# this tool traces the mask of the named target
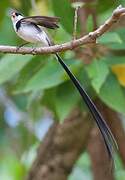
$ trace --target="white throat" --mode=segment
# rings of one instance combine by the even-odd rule
[[[12,19],[13,26],[15,31],[16,31],[16,24],[20,19],[25,18],[23,16],[19,15],[14,19]]]

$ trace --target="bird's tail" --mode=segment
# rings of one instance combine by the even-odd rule
[[[56,54],[55,54],[58,61],[64,69],[70,78],[72,82],[80,94],[82,98],[86,104],[90,111],[99,128],[105,143],[109,156],[109,157],[113,159],[113,156],[114,148],[118,148],[117,145],[117,144],[113,135],[107,124],[100,113],[95,105],[91,99],[88,95],[84,88],[82,87],[80,83],[74,75],[67,66],[63,60],[58,54],[57,52]]]

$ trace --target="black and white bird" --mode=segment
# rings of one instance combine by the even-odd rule
[[[13,10],[11,13],[11,18],[13,25],[15,31],[19,37],[28,42],[35,43],[40,43],[45,46],[50,46],[54,44],[50,39],[47,33],[45,32],[44,28],[46,28],[55,29],[59,27],[58,25],[59,19],[58,17],[37,16],[33,16],[25,17],[17,11]],[[117,145],[114,137],[106,122],[105,121],[95,105],[85,90],[77,79],[64,62],[62,58],[60,57],[58,53],[55,53],[56,58],[58,62],[59,62],[66,72],[74,85],[76,88],[89,109],[96,123],[99,128],[101,133],[108,152],[110,158],[113,158],[114,147],[117,147]]]

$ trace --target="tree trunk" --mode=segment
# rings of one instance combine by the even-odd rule
[[[88,140],[89,133],[91,130],[93,124],[86,114],[82,114],[77,110],[70,115],[68,119],[65,120],[63,124],[56,123],[52,126],[41,144],[38,151],[36,159],[33,164],[29,173],[27,180],[66,180],[73,167],[74,164],[86,146],[86,144]]]
[[[88,145],[88,150],[90,157],[91,160],[94,179],[95,180],[114,180],[114,178],[113,174],[111,161],[109,159],[107,151],[100,133],[98,128],[96,127],[94,128],[93,129],[91,134],[91,138]]]

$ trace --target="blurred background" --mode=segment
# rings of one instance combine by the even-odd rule
[[[20,180],[25,179],[33,162],[37,155],[37,149],[42,142],[48,130],[54,123],[63,125],[67,121],[72,125],[72,119],[73,113],[77,111],[82,114],[82,122],[87,123],[87,132],[84,131],[84,123],[81,130],[86,139],[73,161],[71,166],[72,171],[67,176],[67,180],[86,180],[99,179],[98,175],[100,168],[105,171],[107,159],[101,157],[106,153],[103,150],[103,142],[97,129],[93,123],[93,120],[89,121],[85,120],[88,115],[88,111],[76,90],[70,82],[67,76],[52,55],[44,55],[40,56],[0,54],[0,180]],[[124,131],[125,125],[125,38],[125,17],[122,17],[120,21],[101,37],[97,40],[97,44],[91,44],[61,54],[70,68],[78,78],[94,101],[107,121],[119,145],[119,153],[115,153],[115,168],[113,174],[109,177],[100,179],[111,180],[109,179],[121,180],[125,180],[125,135]],[[125,7],[125,0],[112,1],[106,0],[83,0],[79,1],[61,0],[9,0],[0,1],[0,45],[7,45],[18,46],[24,42],[17,37],[13,29],[10,17],[8,15],[8,8],[15,8],[25,15],[35,15],[60,16],[60,28],[56,30],[48,30],[56,44],[60,44],[69,41],[73,39],[73,29],[75,9],[78,5],[82,6],[78,12],[77,37],[89,33],[105,22],[106,19],[111,16],[114,9],[121,4]],[[79,125],[73,129],[65,126],[70,136],[75,137],[74,133],[79,132]],[[72,151],[74,146],[70,145],[68,151]],[[80,135],[79,142],[82,142],[82,135]],[[35,47],[31,44],[27,46]],[[75,147],[77,151],[77,143]],[[66,138],[68,142],[68,135]]]

